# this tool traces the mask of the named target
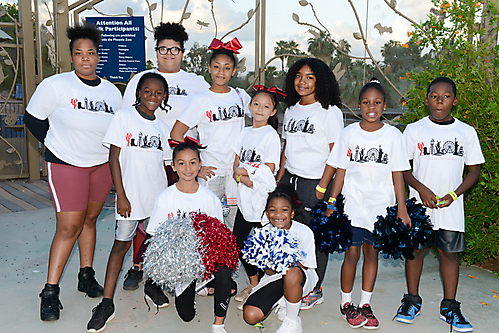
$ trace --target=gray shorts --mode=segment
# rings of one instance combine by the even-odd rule
[[[117,220],[115,230],[115,240],[122,241],[132,241],[135,236],[137,228],[139,223],[144,223],[144,230],[146,229],[147,223],[150,219],[148,218],[141,220]]]

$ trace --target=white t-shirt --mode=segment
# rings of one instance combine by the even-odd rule
[[[154,69],[150,70],[146,70],[136,74],[128,83],[123,98],[123,107],[132,106],[136,101],[136,90],[139,79],[145,74],[150,72],[162,75],[167,81],[169,88],[169,96],[167,104],[171,106],[171,109],[166,112],[158,108],[154,114],[162,120],[172,129],[179,115],[185,110],[194,94],[209,88],[209,85],[202,76],[180,70],[179,72],[173,73],[164,73]],[[196,138],[196,132],[194,132],[185,134]]]
[[[408,125],[403,133],[409,159],[413,160],[413,176],[441,198],[449,192],[457,189],[463,180],[464,165],[477,165],[485,162],[481,149],[477,134],[474,128],[456,119],[453,124],[445,125],[436,124],[427,117]],[[430,217],[435,230],[441,229],[464,232],[465,228],[463,196],[462,195],[448,207],[435,209],[427,208],[427,213]],[[410,196],[415,197],[420,201],[419,193],[410,186]]]
[[[247,171],[254,170],[249,175],[253,183],[253,188],[249,188],[242,183],[238,184],[237,204],[245,220],[249,222],[260,222],[263,214],[269,191],[272,191],[275,187],[275,180],[273,176],[277,172],[279,165],[281,148],[279,135],[272,126],[268,125],[259,128],[247,127],[242,130],[240,140],[234,147],[234,151],[239,157],[240,168],[245,166]],[[269,168],[264,165],[266,163],[273,163],[275,168],[273,175]],[[265,172],[264,175],[259,173]]]
[[[250,97],[244,90],[238,89],[240,97],[234,88],[230,88],[229,93],[216,93],[207,89],[195,95],[186,110],[179,116],[178,120],[190,128],[197,126],[201,145],[208,147],[200,152],[203,165],[216,167],[215,175],[227,174],[231,174],[235,156],[233,149],[234,142],[238,142],[242,130],[245,124],[245,114],[250,113],[249,109]]]
[[[363,228],[372,232],[378,215],[386,216],[386,207],[395,205],[396,200],[393,181],[392,172],[409,170],[410,166],[407,156],[402,134],[399,130],[385,123],[382,128],[373,132],[367,132],[360,127],[360,123],[354,123],[344,129],[338,141],[335,145],[327,161],[328,165],[346,170],[342,193],[345,198],[345,212],[351,220],[353,226]]]
[[[223,216],[221,202],[209,189],[203,186],[199,185],[198,189],[196,193],[185,193],[178,190],[176,183],[167,188],[157,197],[151,217],[146,230],[148,234],[154,234],[156,230],[162,223],[170,218],[176,217],[181,218],[187,217],[189,213],[194,212],[206,213],[207,215],[223,221]]]
[[[45,79],[40,83],[32,96],[26,109],[30,114],[40,120],[48,119],[50,126],[43,144],[59,159],[71,165],[81,167],[90,167],[108,162],[108,151],[101,143],[115,113],[121,106],[121,92],[111,83],[102,79],[98,86],[90,86],[82,82],[73,71],[65,73],[57,74]]]
[[[343,124],[342,113],[336,106],[329,107],[329,109],[323,109],[319,101],[309,105],[303,105],[297,104],[288,108],[285,112],[283,124],[282,137],[286,140],[285,155],[286,156],[285,169],[291,173],[307,179],[320,179],[323,173],[326,161],[330,153],[329,144],[337,141],[340,133],[344,126]]]
[[[113,120],[103,141],[104,145],[109,148],[111,144],[121,149],[119,156],[122,181],[126,195],[131,205],[131,217],[125,218],[116,213],[116,220],[138,220],[150,217],[155,199],[167,186],[166,174],[163,166],[164,160],[171,160],[172,152],[168,144],[170,130],[166,124],[160,119],[149,120],[142,117],[134,107],[130,107],[117,111]]]

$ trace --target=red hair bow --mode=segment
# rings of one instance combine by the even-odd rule
[[[242,46],[236,37],[227,43],[225,45],[221,40],[214,38],[209,47],[208,50],[212,50],[225,49],[231,51],[236,54],[239,54],[238,50],[242,48]]]
[[[254,85],[253,88],[256,91],[263,91],[280,95],[284,97],[288,96],[287,95],[285,92],[274,86],[270,88],[268,88],[262,85]]]
[[[192,145],[199,149],[203,149],[204,147],[201,146],[198,140],[188,136],[187,135],[184,139],[184,143],[187,143]],[[169,145],[172,149],[178,146],[181,142],[178,141],[173,139],[169,139],[168,142]]]

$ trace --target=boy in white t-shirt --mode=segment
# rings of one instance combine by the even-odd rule
[[[429,108],[431,115],[407,126],[404,137],[410,160],[413,160],[413,171],[404,172],[404,179],[410,186],[410,197],[414,196],[426,206],[434,227],[432,238],[433,245],[437,247],[440,258],[440,270],[443,282],[444,296],[440,306],[440,318],[452,326],[451,330],[462,332],[469,332],[473,330],[472,325],[463,316],[460,309],[460,303],[455,300],[459,275],[459,262],[458,253],[467,249],[464,237],[465,225],[463,199],[461,195],[475,184],[480,174],[480,165],[485,162],[481,150],[476,131],[470,126],[461,122],[450,115],[453,106],[458,104],[455,82],[446,77],[439,77],[431,82],[428,88],[425,103]],[[406,260],[406,273],[408,293],[404,297],[395,317],[397,321],[411,324],[420,313],[422,299],[418,294],[424,256],[426,248],[414,250],[414,260]],[[463,181],[464,164],[468,166],[468,173]]]

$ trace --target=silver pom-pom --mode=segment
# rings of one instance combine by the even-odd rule
[[[159,226],[154,235],[148,242],[148,247],[144,254],[144,263],[143,270],[155,283],[173,290],[177,286],[190,284],[193,280],[200,277],[204,271],[202,260],[199,249],[201,245],[200,240],[189,216],[183,219],[177,218],[173,218],[166,221]]]

